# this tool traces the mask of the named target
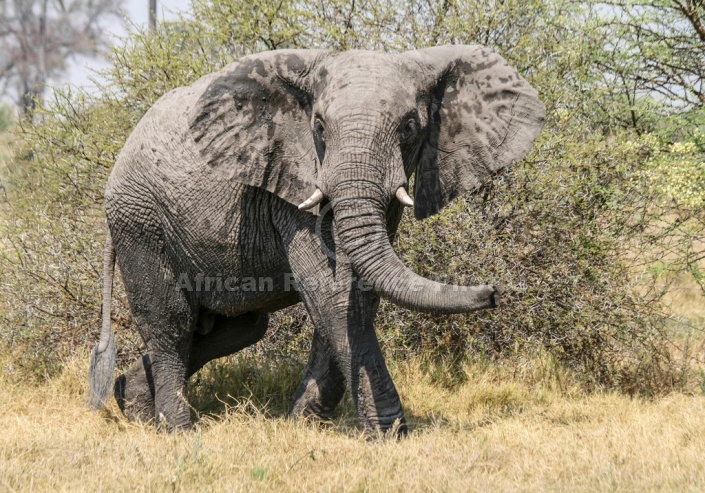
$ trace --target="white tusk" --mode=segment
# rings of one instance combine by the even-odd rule
[[[413,207],[414,204],[413,201],[406,191],[404,187],[402,185],[396,192],[396,198],[405,206],[409,207]]]
[[[322,191],[317,188],[315,192],[306,200],[299,205],[298,208],[300,210],[307,210],[319,204],[323,200],[324,196]]]

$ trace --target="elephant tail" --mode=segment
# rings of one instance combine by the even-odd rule
[[[91,353],[89,371],[89,404],[92,409],[97,410],[104,407],[112,386],[113,376],[115,368],[116,354],[115,336],[111,324],[111,306],[115,259],[115,251],[110,232],[108,232],[104,250],[104,260],[102,302],[102,325],[99,342],[93,348]]]

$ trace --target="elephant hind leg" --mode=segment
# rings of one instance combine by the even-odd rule
[[[154,381],[152,371],[152,358],[150,354],[145,354],[139,359],[123,374],[116,379],[114,387],[114,396],[121,411],[131,421],[151,422],[155,416],[154,398],[155,394]]]
[[[265,334],[268,323],[268,315],[264,313],[249,313],[236,317],[216,316],[211,329],[207,334],[203,335],[197,333],[193,335],[188,367],[187,378],[194,374],[208,362],[217,358],[227,356],[259,341]],[[148,353],[135,362],[127,371],[116,380],[114,390],[115,397],[122,412],[128,419],[147,422],[155,418],[155,392],[152,368],[153,356]]]
[[[150,237],[139,238],[145,242],[127,241],[123,231],[132,225],[118,225],[110,228],[122,229],[124,234],[113,234],[116,253],[134,320],[140,334],[147,347],[149,359],[140,361],[119,381],[116,389],[119,403],[121,395],[133,403],[135,414],[144,418],[149,405],[148,395],[153,391],[153,418],[158,425],[170,430],[177,428],[189,428],[191,424],[191,413],[186,398],[186,382],[192,335],[198,315],[194,293],[182,289],[176,284],[168,281],[177,277],[166,263],[159,245]],[[131,404],[123,400],[123,408],[129,409]],[[153,385],[144,380],[149,374]],[[137,378],[139,384],[132,385],[131,380]]]

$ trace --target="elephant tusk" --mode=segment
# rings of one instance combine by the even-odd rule
[[[396,198],[405,206],[409,207],[413,207],[414,204],[413,201],[406,191],[404,187],[402,185],[396,192]]]
[[[315,192],[306,200],[299,205],[298,208],[300,210],[307,210],[321,203],[324,197],[323,192],[317,188]]]

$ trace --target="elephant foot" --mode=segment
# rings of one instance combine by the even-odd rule
[[[128,420],[133,421],[150,422],[154,420],[155,414],[155,403],[154,399],[155,393],[154,382],[152,374],[152,362],[149,354],[145,354],[144,356],[135,362],[131,368],[115,380],[114,395],[119,407]]]
[[[390,377],[384,361],[380,359],[367,362],[366,365],[360,364],[354,389],[358,391],[353,393],[359,419],[368,435],[380,437],[402,437],[408,434],[408,429],[401,405],[398,393]]]
[[[358,408],[359,419],[363,425],[365,432],[371,439],[392,438],[404,438],[408,433],[408,427],[404,416],[400,408],[399,412],[386,416],[380,416],[375,414],[375,410],[369,409],[365,410]],[[364,406],[364,402],[358,404]]]
[[[338,403],[344,391],[344,385],[339,391],[329,395],[324,394],[315,379],[311,378],[305,380],[301,384],[295,395],[288,414],[290,418],[301,418],[317,422],[329,422]]]

